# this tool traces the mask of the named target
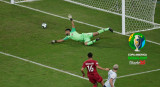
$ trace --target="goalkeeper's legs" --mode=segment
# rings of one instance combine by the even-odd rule
[[[94,32],[93,35],[94,36],[96,36],[100,34],[98,32]]]
[[[84,44],[87,46],[89,46],[93,44],[97,41],[101,39],[98,38],[97,39],[90,41],[85,42]]]
[[[114,31],[110,28],[106,28],[102,29],[97,31],[98,32],[93,33],[93,36],[96,36],[104,32],[109,30],[109,31],[113,32]]]

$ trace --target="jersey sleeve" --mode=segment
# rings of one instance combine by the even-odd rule
[[[62,40],[68,40],[69,38],[69,36],[67,36]]]
[[[73,27],[71,32],[75,32],[77,30],[74,28]]]
[[[95,66],[98,66],[99,65],[97,61],[95,61]]]
[[[111,78],[114,79],[116,78],[116,75],[115,74],[111,74]]]
[[[82,68],[85,68],[85,61],[82,66]]]

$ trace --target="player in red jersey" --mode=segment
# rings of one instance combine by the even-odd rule
[[[94,84],[93,87],[97,87],[98,83],[97,85],[97,82],[101,83],[102,87],[104,86],[104,83],[102,78],[98,73],[96,68],[107,71],[109,71],[109,68],[103,68],[99,66],[97,61],[93,60],[92,56],[94,55],[92,53],[88,53],[88,60],[86,60],[83,64],[82,69],[81,67],[81,71],[83,75],[84,78],[85,75],[84,70],[86,66],[88,73],[87,74],[90,82]]]

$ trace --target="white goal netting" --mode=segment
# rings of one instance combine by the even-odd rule
[[[149,30],[160,28],[160,24],[154,23],[154,17],[156,5],[157,0],[125,0],[125,32],[126,34],[134,32],[144,31]],[[106,12],[107,12],[118,15],[122,16],[122,0],[64,0],[66,1],[83,6],[99,10]]]

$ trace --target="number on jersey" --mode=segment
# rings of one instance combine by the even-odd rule
[[[93,69],[92,65],[88,66],[90,65],[87,66],[89,72],[93,72],[94,71],[94,67]]]

